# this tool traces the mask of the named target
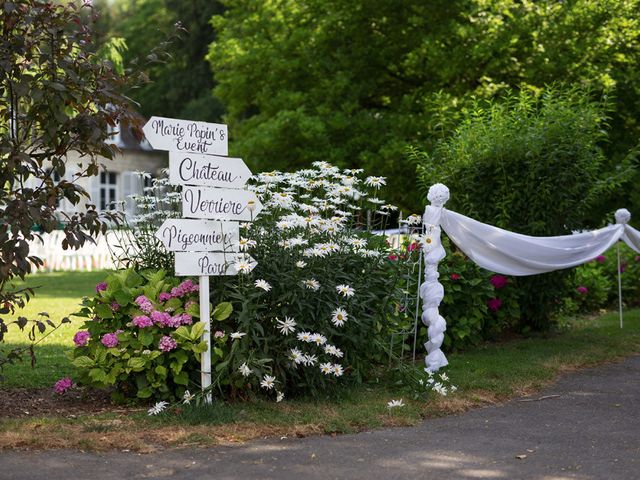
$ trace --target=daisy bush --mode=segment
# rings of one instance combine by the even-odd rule
[[[361,381],[384,356],[386,340],[393,326],[391,320],[395,306],[402,293],[398,281],[402,269],[398,263],[389,260],[389,249],[384,236],[370,233],[373,228],[383,229],[396,208],[378,197],[386,179],[364,175],[362,170],[343,170],[324,162],[315,162],[313,167],[292,173],[270,172],[257,175],[250,187],[258,196],[265,207],[254,222],[241,224],[241,251],[250,254],[258,263],[251,272],[232,277],[212,277],[213,294],[233,303],[234,311],[231,320],[239,336],[233,339],[229,356],[217,366],[214,382],[222,389],[258,391],[274,396],[300,393],[319,394],[345,381]]]
[[[213,362],[212,383],[221,396],[244,396],[260,393],[281,401],[285,395],[304,393],[313,395],[330,391],[330,387],[349,381],[362,381],[385,355],[386,339],[394,326],[393,315],[402,292],[397,281],[402,271],[401,265],[389,259],[390,252],[384,236],[372,234],[372,229],[384,230],[397,208],[382,199],[380,193],[387,181],[382,177],[368,176],[361,170],[343,170],[323,162],[317,162],[310,168],[291,173],[269,172],[255,175],[248,187],[256,193],[264,207],[253,222],[241,224],[240,252],[227,254],[229,263],[235,262],[239,275],[226,277],[210,277],[212,299],[232,303],[233,311],[228,321],[212,324],[212,338],[224,346],[224,355]],[[115,252],[122,265],[136,270],[154,268],[173,270],[173,257],[153,235],[166,218],[180,216],[179,188],[168,185],[166,179],[154,179],[143,195],[134,197],[139,214],[131,223],[130,229],[121,233],[123,247]],[[258,262],[255,268],[248,255]]]
[[[131,268],[113,273],[96,286],[96,296],[83,298],[83,308],[75,315],[88,318],[74,337],[75,348],[71,353],[72,362],[78,369],[77,384],[100,388],[112,388],[114,398],[118,400],[129,398],[172,400],[183,397],[188,389],[198,389],[200,382],[200,354],[208,348],[201,338],[205,325],[199,321],[198,284],[190,280],[181,280],[168,276],[164,270],[137,272]],[[214,321],[224,321],[231,312],[231,304],[221,302],[213,311]],[[225,338],[215,336],[213,352],[215,361],[225,356]],[[64,388],[71,385],[71,379],[62,379],[56,386],[56,391],[63,393]]]

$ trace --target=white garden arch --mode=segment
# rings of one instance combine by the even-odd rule
[[[447,322],[439,313],[439,306],[444,296],[444,287],[439,283],[438,263],[447,255],[441,243],[441,229],[445,232],[453,243],[479,266],[497,273],[515,276],[533,275],[573,267],[593,260],[619,241],[623,241],[640,254],[640,232],[627,224],[632,216],[627,209],[621,209],[615,212],[616,223],[600,229],[563,236],[547,237],[533,237],[512,232],[480,222],[444,208],[449,198],[449,189],[443,184],[431,185],[427,197],[430,203],[425,209],[423,217],[423,236],[421,241],[425,268],[424,281],[420,286],[419,295],[422,301],[422,321],[428,328],[427,354],[425,361],[427,370],[436,371],[449,363],[441,349]],[[620,272],[618,268],[618,288],[621,296]],[[620,299],[620,318],[622,327],[622,304]]]

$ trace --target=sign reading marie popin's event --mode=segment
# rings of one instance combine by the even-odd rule
[[[236,252],[239,248],[239,226],[237,222],[226,222],[190,219],[166,219],[157,231],[155,235],[163,244],[168,251],[181,252],[204,252],[213,251]]]
[[[169,152],[169,179],[171,184],[232,188],[242,188],[250,178],[252,174],[242,159],[180,152]]]
[[[250,191],[234,189],[199,187],[184,186],[182,190],[182,217],[192,218],[247,221],[254,221],[262,209],[262,205],[254,192]]]
[[[146,138],[154,149],[181,152],[187,152],[226,156],[228,152],[228,144],[227,125],[211,123],[152,116],[142,129]]]

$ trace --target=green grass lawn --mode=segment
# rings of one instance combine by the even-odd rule
[[[104,279],[106,273],[102,271],[95,272],[62,272],[35,274],[27,278],[26,285],[35,288],[36,294],[24,309],[16,312],[15,317],[24,316],[30,319],[37,318],[40,312],[47,312],[54,323],[58,324],[62,318],[78,310],[82,297],[95,293],[95,285]],[[13,387],[49,387],[59,378],[72,375],[74,368],[63,354],[73,346],[73,336],[83,322],[82,318],[70,317],[72,321],[53,332],[36,347],[37,362],[33,369],[27,356],[23,362],[7,366],[4,371],[5,381],[0,384],[0,388]],[[5,337],[6,343],[0,347],[5,350],[28,345],[29,341],[26,332],[22,332],[13,324]],[[26,286],[21,281],[17,286]]]
[[[20,445],[102,449],[116,448],[149,449],[151,443],[167,445],[199,445],[242,440],[269,435],[306,435],[315,433],[350,432],[381,426],[414,424],[425,417],[464,411],[469,408],[503,401],[511,397],[535,392],[565,372],[614,360],[640,352],[640,309],[625,311],[625,329],[619,329],[617,312],[568,320],[562,331],[495,343],[490,343],[449,355],[450,366],[445,370],[459,391],[447,397],[432,395],[428,398],[415,399],[382,368],[378,379],[362,385],[345,388],[337,398],[319,399],[287,399],[281,403],[259,400],[248,402],[216,402],[207,408],[186,408],[156,417],[147,417],[146,409],[118,411],[67,418],[8,419],[0,421],[0,448]],[[27,363],[8,367],[5,372],[7,380],[0,388],[21,387],[50,387],[60,376],[73,375],[73,369],[63,354],[72,346],[72,337],[82,320],[77,319],[46,340],[37,350],[38,361],[34,370]],[[25,311],[26,316],[47,310],[55,321],[75,310],[82,296],[92,294],[95,284],[104,278],[104,272],[46,274],[30,277],[29,285],[43,285],[37,296]],[[9,347],[25,343],[24,335],[14,331],[9,334]],[[403,398],[407,406],[390,411],[385,405],[389,400]]]

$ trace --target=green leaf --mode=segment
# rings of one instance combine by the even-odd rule
[[[159,365],[155,368],[155,372],[159,375],[164,378],[166,378],[167,374],[167,368],[163,366]]]
[[[215,308],[213,312],[212,316],[215,320],[222,321],[226,320],[230,316],[233,311],[233,305],[229,302],[220,302]]]
[[[102,319],[109,319],[113,318],[113,313],[111,308],[110,305],[100,303],[100,304],[96,305],[95,310],[97,316]]]
[[[148,346],[152,344],[153,342],[154,337],[152,333],[143,331],[138,334],[138,339],[143,346]]]
[[[94,360],[87,356],[81,356],[72,361],[73,365],[81,369],[92,368],[95,364]]]
[[[195,318],[200,318],[200,312],[199,305],[196,303],[191,303],[186,309],[186,313]]]
[[[133,357],[128,360],[127,365],[134,371],[139,371],[143,370],[146,364],[146,360],[140,357]]]
[[[122,290],[119,290],[114,293],[114,298],[118,304],[122,307],[123,307],[127,305],[133,301],[133,299],[131,295]]]
[[[184,385],[188,385],[189,381],[188,374],[184,371],[182,371],[176,375],[174,375],[173,379],[176,384]]]

